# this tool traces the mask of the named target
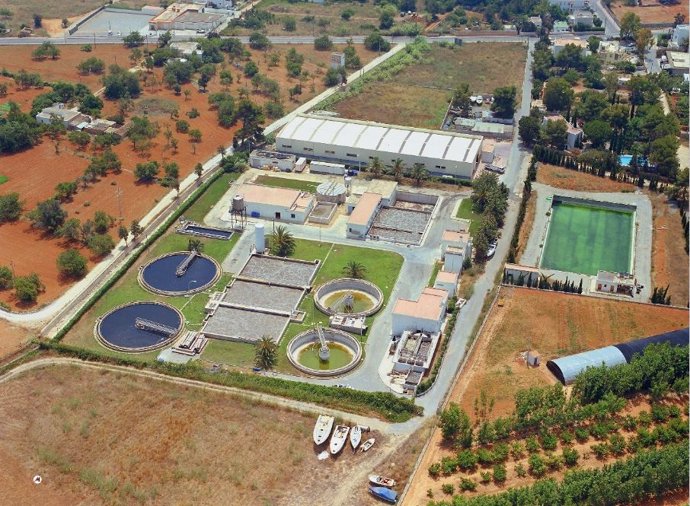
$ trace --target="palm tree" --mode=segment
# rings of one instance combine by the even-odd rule
[[[191,252],[191,251],[195,251],[199,254],[203,249],[203,242],[199,239],[194,238],[190,238],[188,242],[188,245],[187,250]]]
[[[270,248],[272,253],[278,256],[284,257],[291,256],[294,252],[296,244],[293,235],[289,232],[285,226],[281,225],[275,229],[275,231],[270,238]]]
[[[271,370],[277,364],[277,352],[278,348],[275,342],[267,336],[263,336],[255,345],[255,365],[260,368],[266,370]]]
[[[399,182],[402,178],[403,177],[405,168],[403,160],[398,158],[394,162],[392,169],[393,172],[393,176],[396,182]]]
[[[356,261],[352,260],[345,265],[342,270],[343,274],[348,277],[358,279],[364,278],[367,270],[363,264]]]
[[[423,180],[425,180],[428,176],[428,172],[424,165],[420,163],[414,163],[411,176],[415,181],[415,186],[421,186]]]
[[[368,169],[374,179],[380,177],[383,171],[383,165],[378,157],[374,157],[370,163]]]

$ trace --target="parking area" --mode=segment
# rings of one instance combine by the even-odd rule
[[[318,263],[301,261],[275,257],[270,257],[259,255],[252,255],[245,266],[240,273],[238,277],[262,280],[271,283],[275,283],[295,287],[309,287],[318,267]]]
[[[292,288],[236,279],[228,289],[222,301],[229,304],[234,304],[256,308],[291,313],[301,301],[304,291],[298,288]]]
[[[143,35],[147,35],[149,31],[148,26],[149,21],[153,16],[149,14],[134,10],[106,8],[95,15],[79,26],[75,33],[80,35],[101,34],[125,35],[135,31],[139,32]]]

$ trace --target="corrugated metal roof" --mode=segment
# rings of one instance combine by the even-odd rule
[[[607,347],[596,349],[573,355],[558,358],[547,362],[547,368],[563,383],[567,385],[573,382],[577,376],[588,367],[596,367],[605,365],[609,367],[627,363],[626,359],[622,352],[614,346],[607,346]]]
[[[460,162],[473,163],[477,156],[481,145],[482,137],[451,132],[410,128],[405,127],[337,118],[326,118],[303,115],[297,115],[284,126],[277,137],[283,141],[309,141],[346,147],[351,146],[356,148],[384,153],[408,155]]]
[[[677,330],[620,344],[614,345],[625,357],[629,363],[635,354],[641,354],[650,344],[668,343],[673,346],[688,346],[690,339],[689,328]]]

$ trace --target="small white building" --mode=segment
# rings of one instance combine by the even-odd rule
[[[690,54],[686,52],[676,51],[667,51],[666,54],[669,62],[661,67],[672,75],[681,75],[688,74],[690,65]]]
[[[681,25],[677,25],[673,30],[671,37],[669,41],[669,47],[673,49],[677,49],[684,45],[684,44],[688,44],[689,35],[689,31],[688,24]]]
[[[250,166],[254,168],[265,169],[277,169],[283,171],[291,171],[295,165],[296,157],[293,155],[279,152],[263,150],[255,150],[250,153],[249,162]]]
[[[539,16],[530,16],[527,20],[535,26],[536,30],[540,30],[541,29],[543,25],[542,18]]]
[[[569,32],[570,27],[567,21],[554,21],[553,26],[552,33],[565,33]]]
[[[173,49],[177,50],[181,55],[188,56],[195,54],[201,56],[204,52],[199,48],[199,44],[196,42],[188,42],[190,41],[181,42],[172,42],[169,46]]]
[[[323,174],[344,175],[346,171],[345,166],[341,164],[330,163],[328,162],[312,161],[309,165],[309,172],[316,174]]]
[[[45,108],[34,117],[40,124],[50,124],[53,120],[53,118],[57,118],[61,120],[66,129],[76,129],[77,126],[85,122],[89,123],[91,118],[75,109],[67,109],[63,103],[57,103],[52,106]]]
[[[334,69],[339,69],[345,66],[345,57],[344,53],[339,52],[331,53],[330,60],[330,67]]]
[[[451,272],[461,273],[463,264],[467,257],[464,250],[460,248],[450,246],[445,250],[444,261],[444,269]]]
[[[454,248],[460,250],[462,254],[465,258],[471,256],[472,242],[469,232],[465,231],[459,231],[447,229],[443,232],[441,242],[441,257],[444,258],[448,248]]]
[[[486,138],[482,141],[481,150],[481,161],[484,163],[489,163],[489,164],[493,161],[495,148],[495,141],[492,139]]]
[[[568,149],[573,149],[582,142],[584,133],[582,129],[574,126],[565,120],[565,118],[561,115],[551,115],[543,117],[542,125],[546,125],[549,121],[562,121],[566,123],[567,127],[567,136],[566,143]]]
[[[413,331],[420,331],[430,333],[440,333],[446,314],[446,309],[448,298],[448,291],[441,289],[426,287],[422,292],[416,301],[399,298],[396,302],[392,315],[392,332],[394,336],[402,335],[406,330]]]
[[[621,294],[633,296],[636,284],[633,275],[629,274],[604,271],[599,270],[597,274],[596,281],[596,291],[604,293]]]
[[[550,5],[556,5],[567,12],[571,12],[574,10],[586,9],[590,7],[590,0],[549,0]]]
[[[312,194],[296,190],[285,188],[271,187],[253,184],[242,184],[238,190],[237,194],[243,196],[247,215],[256,218],[303,224],[314,207],[316,200]]]
[[[459,274],[458,272],[453,272],[445,270],[445,265],[437,274],[434,284],[434,288],[445,290],[452,296],[456,294],[458,284]]]
[[[347,223],[347,237],[362,239],[365,238],[373,222],[382,202],[382,198],[379,193],[365,192],[361,197],[352,212]]]

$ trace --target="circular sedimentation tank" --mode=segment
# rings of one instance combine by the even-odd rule
[[[189,260],[190,252],[186,252],[175,252],[158,257],[141,268],[139,272],[139,281],[142,287],[154,293],[169,296],[177,296],[199,292],[211,286],[219,279],[221,272],[221,267],[215,260],[198,252],[193,259]]]
[[[329,359],[325,361],[320,359],[319,352],[321,347],[317,329],[315,328],[296,335],[287,345],[287,355],[291,364],[300,371],[313,376],[322,377],[330,377],[342,375],[357,367],[362,357],[362,346],[354,336],[339,330],[327,328],[321,329],[329,349]]]
[[[379,311],[383,303],[383,294],[377,286],[366,280],[351,278],[340,278],[328,282],[322,285],[315,291],[314,302],[317,308],[322,312],[329,315],[340,314],[349,314],[353,316],[370,316]]]
[[[96,323],[94,331],[96,338],[102,345],[118,351],[133,352],[143,352],[160,348],[168,344],[178,337],[183,328],[184,319],[182,314],[175,308],[167,304],[156,302],[136,302],[117,307],[99,319]]]

